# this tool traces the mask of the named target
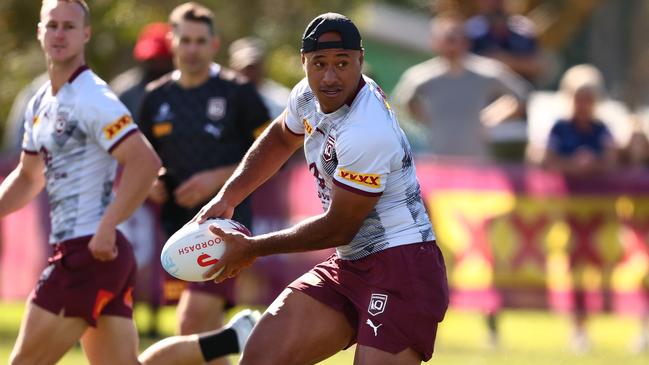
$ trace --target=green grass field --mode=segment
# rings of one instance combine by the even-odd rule
[[[567,344],[570,332],[569,322],[566,318],[552,313],[531,311],[507,311],[502,314],[501,321],[502,343],[498,350],[491,350],[486,345],[486,334],[480,314],[450,311],[440,328],[436,345],[436,351],[430,364],[458,365],[585,365],[622,365],[649,364],[649,353],[634,355],[629,353],[628,346],[638,329],[638,324],[631,318],[603,315],[595,316],[589,325],[594,347],[592,353],[582,356],[577,356],[570,352]],[[23,311],[20,303],[0,303],[0,363],[5,363],[16,336]],[[161,317],[161,329],[164,334],[171,334],[174,326],[174,314],[172,308],[165,308]],[[353,364],[353,349],[349,349],[320,364],[331,365]],[[65,365],[82,365],[87,363],[80,349],[75,347],[59,364]],[[146,323],[148,319],[146,311],[137,310],[136,319],[138,323]],[[151,341],[143,337],[141,344],[142,348],[150,345]]]

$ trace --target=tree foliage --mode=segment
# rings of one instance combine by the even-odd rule
[[[347,13],[364,0],[330,0],[326,2],[311,0],[274,0],[270,1],[254,0],[206,0],[200,2],[215,11],[218,28],[223,40],[222,50],[217,56],[217,62],[225,62],[225,50],[230,42],[240,37],[254,34],[266,40],[270,48],[269,67],[271,76],[288,85],[302,78],[299,57],[299,48],[301,35],[308,21],[318,14],[329,11]],[[131,51],[140,30],[145,24],[154,21],[166,21],[169,12],[182,1],[158,0],[89,0],[93,30],[93,36],[87,48],[87,60],[92,69],[108,81],[122,71],[133,65]],[[2,0],[0,4],[0,72],[0,115],[5,119],[15,95],[37,75],[45,70],[44,58],[35,36],[41,2],[32,0]]]

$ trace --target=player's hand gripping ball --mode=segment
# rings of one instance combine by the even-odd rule
[[[161,263],[164,269],[171,275],[181,280],[197,282],[212,280],[218,273],[214,274],[211,278],[204,278],[203,274],[221,258],[227,247],[227,242],[210,232],[208,227],[214,224],[226,232],[239,232],[250,237],[250,231],[242,224],[233,220],[222,218],[211,218],[200,224],[193,222],[184,226],[170,237],[165,244],[161,253]]]

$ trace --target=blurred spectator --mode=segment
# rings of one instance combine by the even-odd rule
[[[622,159],[624,163],[632,168],[645,169],[649,166],[649,142],[642,117],[635,115],[631,118],[632,126],[632,133],[629,141],[622,151]],[[631,343],[630,348],[633,353],[641,353],[649,350],[649,308],[645,308],[639,319],[640,325],[639,331]],[[649,300],[649,291],[644,293]]]
[[[639,116],[634,116],[631,118],[632,128],[631,138],[623,149],[621,158],[625,165],[633,167],[644,167],[649,166],[649,140],[643,126],[642,121]]]
[[[266,57],[266,46],[263,40],[255,37],[245,37],[237,40],[232,43],[229,48],[229,63],[231,68],[239,72],[250,80],[256,87],[263,101],[269,112],[270,117],[273,119],[283,112],[286,107],[286,103],[290,94],[290,90],[282,85],[266,77],[265,61]]]
[[[218,192],[253,142],[256,133],[269,119],[267,110],[254,86],[237,73],[212,62],[219,49],[220,43],[213,12],[204,6],[192,1],[175,7],[169,17],[172,28],[171,45],[175,70],[148,85],[138,120],[139,126],[161,157],[164,168],[148,196],[161,206],[161,225],[169,237],[188,222]],[[211,281],[189,284],[180,295],[177,311],[178,333],[191,334],[219,328],[222,324],[225,311],[234,305],[234,279],[217,284]],[[246,199],[234,211],[233,218],[250,228],[252,219],[250,200]]]
[[[161,286],[161,274],[157,259],[161,248],[162,241],[157,233],[158,229],[158,213],[156,208],[149,203],[138,208],[128,220],[121,224],[120,228],[134,246],[134,251],[138,267],[136,287],[134,294],[134,300],[138,303],[146,302],[151,310],[149,323],[149,328],[144,331],[149,337],[158,337],[158,312],[162,303]],[[110,86],[122,102],[129,110],[134,117],[138,115],[145,92],[145,88],[148,83],[173,70],[173,66],[169,38],[170,27],[167,23],[157,22],[144,26],[139,35],[132,54],[137,65],[119,75],[111,81]]]
[[[489,155],[489,128],[522,115],[521,110],[529,89],[528,83],[513,72],[504,63],[468,53],[469,43],[465,35],[462,20],[452,14],[435,18],[432,23],[432,48],[439,56],[412,67],[403,74],[393,93],[396,104],[405,107],[413,118],[424,126],[429,141],[428,151],[441,155],[487,159]]]
[[[566,73],[561,80],[559,91],[535,91],[530,94],[527,106],[528,146],[527,157],[531,163],[541,164],[544,158],[548,143],[550,131],[558,119],[568,120],[572,118],[574,101],[573,99],[575,90],[585,82],[585,78],[590,79],[594,78],[595,82],[599,83],[602,91],[596,104],[594,114],[596,118],[604,123],[613,136],[616,146],[628,146],[634,130],[640,126],[633,127],[634,120],[639,121],[647,117],[647,112],[642,107],[637,111],[638,117],[631,116],[625,103],[611,98],[605,90],[601,76],[596,76],[600,73],[595,70],[595,75],[585,76],[583,71]]]
[[[138,63],[136,66],[118,75],[110,84],[111,88],[134,116],[138,114],[142,99],[144,95],[146,85],[150,82],[173,70],[173,64],[168,36],[170,31],[170,26],[165,23],[152,23],[145,26],[140,33],[133,51],[133,57]]]
[[[549,168],[567,174],[577,176],[585,176],[608,171],[617,164],[617,153],[615,143],[609,130],[604,123],[595,117],[595,108],[603,93],[603,79],[601,73],[594,67],[590,65],[579,65],[573,67],[566,72],[561,83],[561,88],[572,96],[572,112],[569,118],[559,119],[551,129],[543,164]]]
[[[596,118],[595,113],[597,104],[604,93],[603,78],[598,69],[591,65],[583,64],[568,69],[562,78],[560,88],[572,100],[572,112],[568,118],[561,118],[555,123],[550,132],[543,164],[546,167],[571,176],[584,177],[609,171],[617,164],[617,151],[612,135],[604,123]],[[591,343],[586,330],[587,315],[585,293],[580,287],[579,278],[574,278],[576,282],[574,290],[573,325],[573,333],[571,341],[571,346],[576,353],[581,354],[590,351]],[[578,270],[573,264],[572,270],[576,274]]]
[[[489,128],[521,115],[521,110],[529,89],[529,85],[505,65],[497,61],[468,53],[469,43],[465,35],[463,19],[452,15],[441,15],[432,20],[432,48],[439,56],[413,67],[403,74],[393,93],[396,103],[407,108],[413,118],[425,126],[429,140],[429,151],[439,155],[469,158],[483,160],[489,159]],[[487,324],[489,331],[489,343],[495,347],[498,343],[496,312],[487,313]]]
[[[468,37],[472,43],[471,51],[477,54],[496,59],[506,64],[516,72],[528,80],[533,81],[543,72],[541,53],[538,46],[535,26],[531,20],[522,15],[513,15],[508,13],[503,0],[477,0],[479,13],[469,19],[466,23],[466,29]]]
[[[2,144],[2,150],[5,155],[8,154],[17,157],[23,149],[21,148],[24,129],[24,115],[28,103],[40,87],[44,85],[49,79],[48,74],[45,72],[36,77],[33,81],[20,90],[13,102],[5,127]]]
[[[266,77],[266,66],[267,46],[262,39],[250,36],[235,40],[228,48],[229,62],[230,67],[247,78],[256,88],[269,113],[271,120],[277,117],[285,110],[290,90],[282,85]],[[255,265],[238,276],[236,292],[238,302],[270,304],[278,294],[277,289],[282,290],[286,283],[284,279],[288,277],[285,272],[278,272],[274,267],[282,267],[287,270],[292,255],[276,255],[262,258],[256,261]],[[253,221],[252,231],[257,235],[283,229],[289,226],[288,196],[289,192],[284,185],[276,182],[267,182],[258,189],[252,196],[252,209],[255,213]]]

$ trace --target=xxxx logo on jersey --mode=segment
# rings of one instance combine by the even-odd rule
[[[313,127],[310,124],[307,119],[303,119],[303,123],[305,131],[308,134],[306,135],[311,135],[313,131]]]
[[[110,124],[104,127],[103,130],[106,137],[109,140],[113,139],[118,133],[132,122],[132,118],[128,115],[123,115],[123,116]]]
[[[340,177],[346,180],[366,186],[374,188],[377,188],[381,186],[380,175],[376,174],[363,174],[346,170],[344,169],[340,169],[339,174]]]

